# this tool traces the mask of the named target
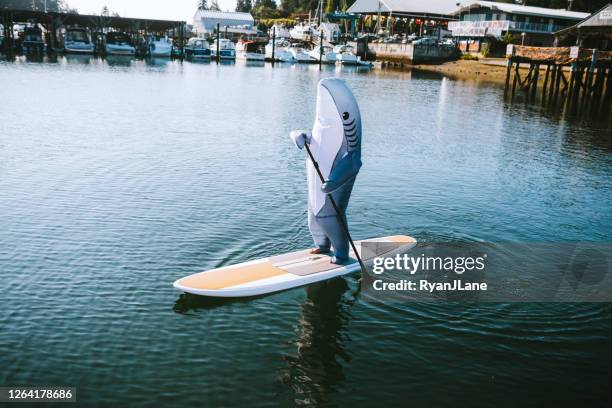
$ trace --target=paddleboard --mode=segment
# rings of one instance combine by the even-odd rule
[[[210,270],[194,274],[177,280],[173,285],[176,289],[184,292],[209,297],[247,297],[271,293],[302,286],[358,271],[361,267],[355,258],[353,251],[349,254],[351,258],[345,265],[330,264],[331,256],[324,254],[311,255],[309,250],[302,250]],[[410,236],[397,235],[355,242],[357,247],[361,248],[361,242],[375,242],[381,245],[369,245],[368,249],[375,247],[375,251],[368,250],[367,257],[361,257],[365,264],[377,256],[384,256],[389,253],[405,252],[416,245],[416,240]],[[360,254],[364,253],[360,248]]]

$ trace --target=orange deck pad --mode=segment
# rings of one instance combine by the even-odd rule
[[[276,267],[267,261],[249,265],[229,267],[224,269],[207,272],[202,274],[189,276],[180,280],[181,285],[197,289],[214,290],[221,289],[232,286],[272,277],[277,275],[288,274],[286,271]]]

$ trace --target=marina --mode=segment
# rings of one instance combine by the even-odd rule
[[[0,403],[6,389],[53,385],[71,390],[73,407],[392,407],[406,405],[439,407],[608,406],[612,355],[612,276],[609,268],[612,251],[612,4],[589,8],[581,1],[569,2],[566,9],[484,1],[404,0],[297,3],[236,1],[236,11],[221,11],[218,2],[172,3],[115,0],[98,15],[67,9],[44,12],[34,0],[30,11],[0,8],[0,87],[2,94],[0,157]]]
[[[156,406],[199,405],[242,407],[272,400],[287,407],[306,397],[319,403],[360,404],[364,393],[391,407],[400,392],[419,395],[423,404],[444,405],[476,390],[485,406],[512,392],[525,404],[569,400],[581,389],[596,399],[607,398],[612,312],[608,303],[373,303],[359,294],[357,276],[245,301],[209,302],[184,296],[172,289],[172,281],[196,272],[306,248],[312,245],[306,222],[304,158],[287,137],[292,128],[312,125],[316,83],[323,77],[342,77],[355,91],[363,116],[363,168],[349,208],[351,232],[358,239],[407,231],[424,243],[523,242],[563,240],[609,242],[612,203],[610,116],[588,119],[551,111],[516,94],[514,104],[504,101],[503,86],[455,80],[440,74],[417,71],[369,70],[349,66],[300,64],[186,63],[179,60],[115,57],[129,62],[67,54],[54,62],[0,61],[4,121],[1,133],[0,252],[3,267],[0,345],[0,381],[4,384],[30,384],[41,378],[56,384],[77,384],[80,405],[138,405],[163,389],[165,396]],[[587,386],[555,375],[579,364]],[[461,382],[441,395],[438,385],[452,377]],[[489,258],[508,256],[503,246],[489,246]],[[235,379],[240,391],[226,397],[227,378]],[[529,366],[544,382],[523,380]],[[373,387],[372,376],[391,379]],[[494,385],[481,385],[482,378],[496,377]],[[512,267],[499,274],[513,281]],[[539,262],[525,254],[524,262]]]

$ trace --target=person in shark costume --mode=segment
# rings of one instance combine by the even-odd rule
[[[348,238],[329,199],[328,194],[332,196],[346,224],[346,210],[355,180],[361,166],[361,119],[357,102],[351,91],[343,81],[335,78],[327,78],[320,81],[317,88],[316,117],[312,131],[296,130],[289,135],[301,150],[307,142],[325,180],[325,183],[321,183],[313,163],[309,159],[307,165],[308,193],[308,223],[316,248],[310,252],[316,254],[329,253],[332,246],[334,251],[332,263],[341,264],[348,260],[349,246]]]

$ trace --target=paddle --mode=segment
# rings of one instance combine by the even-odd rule
[[[332,193],[326,193],[336,213],[336,215],[346,234],[352,248],[359,263],[361,268],[362,274],[366,274],[366,269],[364,264],[356,248],[348,229],[348,227],[343,218],[340,214],[340,212],[331,194]],[[308,143],[304,143],[307,152],[312,162],[321,181],[321,183],[325,183],[325,180],[320,170],[319,166],[312,153],[309,147]]]

